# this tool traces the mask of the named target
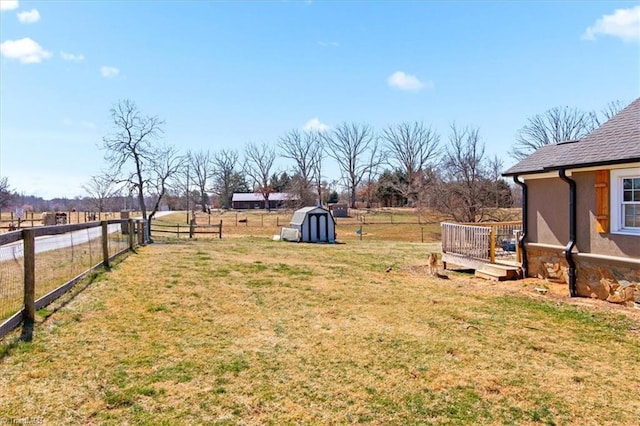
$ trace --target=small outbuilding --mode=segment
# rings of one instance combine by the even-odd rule
[[[335,221],[330,211],[320,207],[305,207],[294,212],[292,219],[290,223],[290,227],[298,230],[300,234],[300,242],[317,242],[334,243],[336,238],[335,227]]]
[[[349,217],[348,214],[348,205],[346,204],[334,204],[330,206],[330,210],[335,218],[336,217],[345,218]]]

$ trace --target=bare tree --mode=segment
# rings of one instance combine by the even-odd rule
[[[105,211],[107,201],[118,194],[118,189],[112,177],[105,173],[100,175],[92,176],[88,183],[81,187],[88,193],[90,202],[93,209],[101,213]]]
[[[155,140],[163,133],[162,126],[165,123],[156,116],[145,116],[138,109],[134,102],[127,100],[121,100],[111,110],[111,117],[114,129],[113,133],[103,138],[103,147],[106,151],[105,158],[112,166],[114,176],[126,174],[127,180],[137,193],[138,202],[144,219],[148,219],[145,197],[149,176],[157,162],[158,153],[154,145]]]
[[[150,220],[154,217],[166,192],[168,182],[179,172],[183,165],[183,158],[179,156],[176,149],[170,146],[158,146],[156,142],[162,132],[163,122],[158,117],[143,115],[131,100],[122,100],[111,109],[111,116],[115,132],[103,138],[103,146],[106,152],[105,159],[111,164],[113,176],[120,176],[118,183],[124,183],[136,192],[143,219]],[[149,215],[146,202],[146,195],[154,196],[153,206]],[[146,240],[150,241],[150,227],[146,226]]]
[[[417,200],[422,188],[424,170],[439,153],[439,136],[434,130],[417,121],[413,123],[402,123],[394,126],[390,126],[382,132],[381,137],[384,142],[388,158],[388,163],[393,167],[401,171],[406,176],[406,181],[400,182],[397,190],[401,192],[411,206]]]
[[[319,180],[317,174],[321,173],[322,149],[320,132],[307,132],[301,133],[299,130],[295,129],[281,137],[278,143],[282,157],[293,160],[295,164],[295,171],[294,176],[297,176],[296,183],[297,192],[299,192],[300,200],[307,200],[311,191],[311,186]]]
[[[332,130],[324,133],[322,135],[326,145],[328,155],[337,162],[341,172],[341,177],[344,184],[349,189],[350,203],[351,207],[355,209],[356,203],[356,192],[357,188],[372,167],[372,163],[369,159],[369,151],[375,146],[376,138],[373,130],[369,125],[353,123],[342,123]]]
[[[164,146],[157,150],[157,154],[154,158],[148,183],[148,191],[153,197],[154,201],[149,216],[149,220],[152,220],[158,210],[165,195],[170,188],[171,182],[185,166],[186,159],[180,155],[175,147],[171,146]]]
[[[228,209],[232,207],[232,197],[234,192],[245,189],[246,185],[243,175],[239,173],[237,169],[239,158],[238,152],[234,150],[222,150],[215,153],[213,157],[213,191],[219,199],[220,207]]]
[[[610,102],[598,113],[594,111],[591,115],[593,123],[592,127],[595,129],[610,119],[624,108],[625,104],[619,100],[615,100]]]
[[[436,197],[436,206],[441,212],[449,214],[458,222],[474,222],[483,220],[486,204],[486,185],[487,181],[485,177],[484,156],[485,146],[480,140],[478,128],[460,128],[454,123],[450,127],[449,144],[446,148],[444,159],[440,173],[441,177],[439,184],[435,187]]]
[[[252,143],[248,143],[245,148],[245,155],[244,172],[249,178],[254,186],[254,190],[260,193],[264,199],[266,208],[270,210],[269,199],[269,194],[273,192],[269,183],[269,179],[272,173],[273,164],[275,160],[276,156],[275,150],[264,143],[260,147]]]
[[[207,204],[209,204],[208,196],[206,191],[209,189],[209,183],[214,173],[213,171],[214,165],[214,158],[209,151],[200,150],[196,152],[189,151],[187,155],[188,161],[189,175],[193,177],[195,183],[199,190],[201,207],[203,212],[207,212]]]
[[[5,208],[9,206],[9,203],[13,200],[14,196],[11,190],[8,179],[5,175],[5,177],[0,177],[0,210]]]
[[[576,140],[580,139],[588,134],[593,128],[593,119],[590,113],[579,110],[575,108],[562,107],[555,107],[542,114],[538,114],[528,119],[528,123],[518,131],[516,142],[512,148],[510,155],[518,160],[523,159],[540,147],[565,141]]]

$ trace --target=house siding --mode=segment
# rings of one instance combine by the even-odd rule
[[[577,247],[579,252],[599,254],[601,255],[634,258],[640,258],[640,236],[613,234],[608,232],[601,234],[596,231],[596,198],[594,186],[595,184],[595,171],[585,172],[574,173],[572,177],[576,181],[577,187]]]
[[[565,246],[569,239],[568,222],[569,224],[568,193],[568,185],[559,178],[549,178],[545,179],[526,180],[529,196],[528,207],[529,225],[525,241],[544,244]]]

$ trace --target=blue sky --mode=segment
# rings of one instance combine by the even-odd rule
[[[307,125],[334,126],[344,121],[368,123],[377,129],[404,121],[420,120],[436,129],[446,144],[449,123],[478,126],[489,155],[501,155],[507,167],[514,162],[507,155],[517,132],[529,117],[559,105],[597,111],[613,100],[628,102],[640,96],[640,2],[599,1],[422,1],[248,1],[228,2],[194,1],[0,1],[0,175],[8,177],[14,190],[47,198],[83,195],[82,185],[106,167],[100,147],[102,137],[110,132],[109,108],[120,99],[132,99],[143,112],[166,120],[164,140],[186,150],[242,148],[248,142],[274,144],[284,132]]]

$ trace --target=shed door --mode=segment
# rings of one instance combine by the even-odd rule
[[[326,213],[314,213],[308,215],[309,233],[309,241],[328,241],[328,219]]]

